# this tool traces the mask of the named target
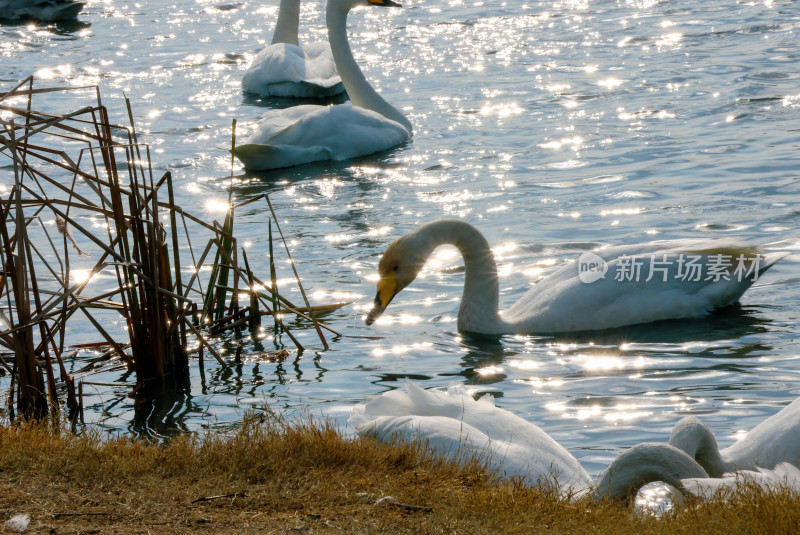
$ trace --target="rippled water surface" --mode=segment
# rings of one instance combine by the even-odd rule
[[[618,452],[644,440],[666,440],[673,424],[685,414],[698,414],[713,428],[722,446],[793,400],[800,392],[797,338],[800,304],[796,255],[783,260],[745,294],[740,307],[707,317],[576,336],[508,336],[488,341],[458,334],[455,319],[463,281],[460,257],[450,248],[439,249],[419,279],[394,300],[383,323],[367,328],[362,321],[373,296],[377,260],[388,243],[419,224],[440,217],[462,217],[479,227],[496,250],[501,274],[501,304],[507,306],[556,266],[594,246],[688,237],[739,237],[798,250],[800,171],[800,4],[790,1],[734,2],[645,1],[473,2],[436,3],[414,0],[395,10],[360,9],[349,16],[351,46],[368,79],[412,120],[416,133],[409,143],[385,153],[337,164],[317,164],[260,174],[235,169],[237,202],[267,192],[278,212],[307,290],[316,302],[354,301],[325,319],[341,334],[325,351],[309,330],[303,337],[309,349],[280,363],[263,362],[252,356],[263,350],[246,340],[244,362],[223,370],[207,359],[202,374],[194,364],[189,395],[179,395],[137,412],[127,390],[86,386],[87,421],[113,431],[168,435],[174,427],[195,430],[234,426],[246,409],[265,404],[277,410],[323,412],[344,425],[351,406],[412,378],[429,388],[463,381],[497,398],[497,404],[539,424],[596,473]],[[240,79],[248,62],[271,38],[278,1],[89,1],[78,23],[49,26],[0,26],[0,84],[5,88],[33,73],[39,86],[100,85],[104,102],[123,117],[122,93],[131,98],[141,139],[151,145],[156,171],[171,170],[179,188],[178,203],[194,212],[208,214],[208,200],[227,200],[230,170],[229,144],[233,117],[242,136],[266,108],[292,106],[292,100],[258,100],[241,94]],[[250,249],[250,262],[265,273],[267,211],[262,202],[237,212],[236,234]],[[302,9],[300,41],[325,38],[323,3],[306,1]],[[118,369],[91,377],[100,382],[131,382],[133,377]],[[266,351],[282,343],[264,339]],[[281,276],[292,276],[284,263]]]

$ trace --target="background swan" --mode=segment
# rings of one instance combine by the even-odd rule
[[[665,444],[641,444],[624,452],[600,475],[596,485],[575,457],[537,426],[495,405],[492,397],[487,395],[475,401],[463,386],[453,387],[446,391],[422,389],[407,380],[405,390],[392,390],[353,408],[349,422],[360,436],[373,437],[381,441],[403,440],[424,445],[432,454],[459,461],[478,459],[502,478],[520,478],[527,485],[554,485],[563,496],[575,498],[590,494],[595,498],[626,499],[635,495],[640,487],[653,481],[663,481],[680,488],[682,478],[708,478],[706,472],[694,460],[681,450]]]
[[[48,22],[70,20],[75,20],[78,14],[82,9],[85,3],[71,0],[0,0],[0,20],[31,20],[43,22]]]
[[[552,333],[604,329],[654,321],[703,315],[714,309],[735,303],[756,278],[786,254],[782,253],[764,254],[759,246],[728,240],[678,240],[605,248],[595,251],[593,258],[605,262],[607,269],[606,276],[588,283],[581,279],[578,260],[568,263],[537,283],[513,305],[502,313],[498,312],[499,288],[496,262],[487,241],[475,227],[461,220],[441,219],[421,226],[390,244],[379,262],[378,290],[373,307],[365,321],[371,325],[383,312],[395,295],[413,281],[435,248],[444,244],[452,244],[460,250],[465,262],[465,285],[458,313],[458,328],[464,331],[488,334],[521,333]],[[730,259],[732,264],[718,281],[705,279],[724,257]],[[702,268],[700,280],[683,280],[681,274],[687,275],[686,261],[690,258]],[[618,281],[615,274],[624,273],[638,262],[642,267],[639,276],[629,281]],[[646,283],[650,262],[660,270]],[[744,258],[740,274],[735,271],[739,257]]]
[[[796,467],[800,467],[800,397],[779,412],[760,423],[739,440],[723,450],[718,449],[716,440],[710,429],[696,417],[691,416],[682,419],[674,427],[669,440],[670,444],[684,451],[702,465],[710,476],[719,477],[736,470],[747,470],[772,469],[781,463],[789,463]]]
[[[391,0],[328,0],[326,18],[330,45],[337,68],[350,99],[349,103],[332,106],[303,105],[283,110],[270,110],[260,119],[255,132],[234,149],[234,153],[247,169],[262,170],[278,168],[323,160],[341,160],[385,150],[407,141],[412,136],[412,125],[402,113],[387,102],[370,86],[354,59],[346,36],[346,19],[350,9],[358,5],[400,6]]]
[[[278,17],[271,44],[259,53],[247,68],[242,80],[243,91],[262,96],[303,97],[309,98],[331,96],[344,92],[344,86],[338,74],[329,43],[323,42],[313,42],[300,47],[298,39],[300,0],[281,0]]]

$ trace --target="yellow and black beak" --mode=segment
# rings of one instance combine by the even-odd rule
[[[395,2],[392,0],[368,0],[369,4],[371,5],[385,7],[402,7],[402,4]]]
[[[396,277],[393,270],[386,275],[380,278],[377,284],[377,293],[374,302],[373,307],[367,316],[365,321],[367,325],[372,325],[382,314],[395,295],[398,293]]]

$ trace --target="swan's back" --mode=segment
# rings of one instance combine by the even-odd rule
[[[783,491],[787,490],[794,493],[800,493],[800,469],[787,462],[776,465],[773,469],[759,468],[752,470],[743,470],[725,474],[719,478],[688,478],[681,481],[685,490],[694,495],[705,499],[709,499],[715,496],[723,497],[732,493],[736,493],[751,488],[759,488],[766,491]]]
[[[388,149],[409,139],[409,133],[402,125],[370,110],[353,106],[349,103],[331,106],[303,105],[280,110],[271,110],[264,115],[258,125],[256,131],[235,148],[234,153],[248,169],[273,169],[322,160],[343,160]]]
[[[721,451],[722,457],[736,468],[753,469],[760,467],[770,469],[783,462],[788,462],[795,466],[800,466],[800,397],[774,415],[759,424],[738,441]]]
[[[485,462],[502,477],[521,477],[530,484],[545,482],[556,483],[560,489],[583,489],[591,485],[591,479],[579,463],[571,454],[537,426],[503,409],[496,407],[490,395],[476,401],[461,387],[452,388],[447,391],[424,390],[408,381],[405,391],[394,390],[354,407],[349,422],[361,436],[373,436],[382,442],[399,439],[426,444],[434,453],[457,460],[472,456]]]
[[[344,91],[341,79],[338,75],[329,45],[324,42],[314,42],[302,47],[288,43],[276,43],[268,46],[257,55],[248,67],[242,79],[242,88],[249,93],[264,96],[315,98],[335,95]]]
[[[743,272],[734,272],[739,255],[748,260],[759,258],[758,277],[786,253],[764,254],[758,246],[735,241],[679,240],[615,247],[597,251],[597,256],[606,262],[608,269],[604,278],[584,283],[579,274],[579,259],[568,263],[535,285],[514,305],[502,313],[503,320],[521,332],[558,332],[605,329],[661,320],[699,316],[736,302],[755,280],[754,273],[747,274],[748,263]],[[726,263],[730,264],[717,281],[711,270]],[[692,258],[699,271],[689,271],[685,263]]]

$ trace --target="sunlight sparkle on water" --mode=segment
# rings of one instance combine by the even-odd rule
[[[621,358],[616,356],[606,355],[594,355],[578,354],[574,360],[577,365],[587,371],[602,371],[621,370],[627,368],[640,368],[644,366],[644,360],[641,356],[632,361],[628,358]]]
[[[539,362],[533,359],[512,359],[507,362],[509,367],[522,370],[530,370],[535,369],[541,366]]]
[[[503,368],[499,366],[489,366],[481,368],[475,368],[475,372],[482,376],[488,376],[503,373]]]
[[[535,388],[550,387],[559,387],[565,384],[565,381],[561,379],[542,379],[538,377],[530,377],[525,381],[531,386]]]
[[[77,284],[83,283],[88,281],[92,275],[92,270],[78,269],[76,270],[70,270],[70,277],[73,282]]]
[[[230,204],[226,201],[215,199],[210,199],[205,204],[205,208],[208,213],[213,214],[223,214],[227,213],[230,208]]]

